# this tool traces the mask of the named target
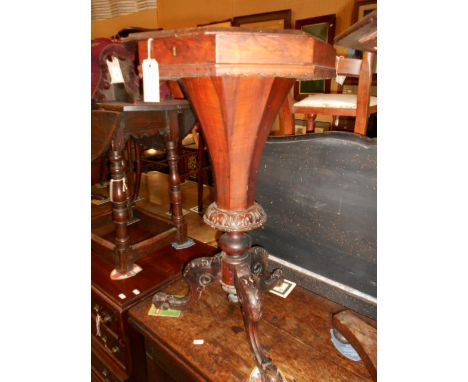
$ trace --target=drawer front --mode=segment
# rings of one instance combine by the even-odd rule
[[[100,298],[97,294],[92,292],[91,297],[91,310],[92,314],[100,316],[100,326],[104,326],[110,329],[118,335],[119,337],[123,337],[124,333],[122,333],[121,317],[119,313],[112,308]]]
[[[148,379],[149,382],[157,382],[162,380],[166,381],[163,376],[167,377],[167,382],[205,382],[208,380],[202,377],[201,375],[187,367],[187,365],[170,351],[170,350],[160,347],[147,338],[145,338],[145,343],[147,367]]]
[[[100,357],[98,352],[93,350],[91,356],[91,367],[92,381],[107,382],[123,382],[128,380],[128,377],[125,372],[115,365],[113,365],[102,357]]]
[[[97,324],[98,320],[98,316],[92,313],[91,318],[92,336],[103,346],[107,353],[113,357],[121,363],[123,367],[128,367],[127,362],[128,357],[127,352],[127,347],[124,339],[116,333],[111,330],[104,325]]]

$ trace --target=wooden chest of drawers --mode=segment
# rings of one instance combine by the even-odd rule
[[[121,366],[116,363],[113,357],[109,355],[104,351],[102,351],[101,347],[96,339],[92,336],[91,372],[91,380],[98,382],[119,382],[128,381],[129,379],[128,375]]]
[[[92,380],[118,382],[144,380],[134,376],[135,365],[141,357],[134,354],[132,350],[132,341],[127,320],[128,310],[142,299],[152,296],[159,289],[180,277],[184,265],[192,259],[201,256],[209,256],[215,253],[217,249],[197,241],[194,246],[181,250],[176,250],[169,245],[151,253],[136,262],[144,269],[133,277],[126,280],[112,281],[109,275],[114,266],[110,253],[108,257],[92,253],[91,317],[92,355]]]

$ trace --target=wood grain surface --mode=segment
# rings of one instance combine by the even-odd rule
[[[334,62],[336,53],[334,48],[330,45],[315,39],[303,32],[297,31],[266,31],[252,30],[234,27],[227,29],[214,29],[195,28],[155,32],[151,34],[135,34],[132,39],[138,40],[138,54],[140,63],[148,57],[147,37],[153,38],[150,55],[158,61],[161,79],[172,79],[192,77],[221,76],[227,75],[240,76],[283,77],[304,79],[311,78],[333,78],[335,74]]]
[[[228,303],[226,296],[218,284],[212,284],[204,292],[198,304],[178,318],[157,317],[149,316],[148,311],[151,305],[151,299],[147,298],[129,310],[130,324],[146,337],[152,352],[159,354],[159,359],[152,358],[167,373],[175,380],[194,381],[205,381],[246,382],[255,365],[244,330],[241,313],[237,305]],[[288,381],[368,381],[372,380],[363,363],[350,361],[336,351],[330,340],[330,326],[331,314],[343,310],[341,306],[303,289],[297,286],[286,299],[267,293],[264,297],[264,308],[263,317],[259,325],[259,332],[265,347]],[[180,280],[165,290],[172,293],[184,292],[185,284]],[[204,345],[193,345],[194,339],[204,339]]]

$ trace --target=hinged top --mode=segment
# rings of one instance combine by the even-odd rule
[[[192,28],[177,30],[134,34],[129,36],[129,40],[139,40],[139,56],[140,62],[148,57],[147,48],[147,38],[153,38],[151,56],[158,61],[161,79],[172,79],[188,77],[223,76],[246,76],[283,77],[303,79],[322,78],[333,78],[335,74],[335,49],[330,45],[320,41],[301,31],[283,30],[279,31],[265,30],[252,30],[241,28]]]

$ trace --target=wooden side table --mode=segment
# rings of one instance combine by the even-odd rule
[[[186,235],[186,225],[183,218],[181,202],[180,180],[177,169],[178,157],[176,147],[179,140],[181,125],[188,124],[187,114],[193,115],[188,102],[184,100],[169,100],[156,103],[130,103],[114,102],[97,104],[97,108],[92,111],[92,159],[102,154],[110,146],[109,156],[111,164],[110,199],[113,204],[113,225],[108,221],[94,222],[92,241],[93,247],[114,252],[115,267],[111,275],[114,279],[124,279],[135,274],[139,267],[134,262],[141,256],[174,241],[177,248],[184,248],[194,243]],[[169,168],[170,199],[172,210],[172,225],[163,221],[157,222],[142,211],[138,212],[142,221],[137,228],[129,227],[129,193],[125,170],[126,165],[122,152],[130,136],[138,140],[147,140],[161,135],[167,145]],[[115,234],[114,240],[109,237]]]
[[[239,28],[221,29],[191,29],[130,35],[129,39],[139,39],[139,60],[147,59],[147,37],[153,38],[151,55],[159,62],[160,79],[177,79],[190,100],[203,130],[211,158],[217,192],[216,199],[206,210],[203,221],[224,233],[218,242],[222,252],[213,258],[200,258],[191,262],[184,270],[184,276],[190,285],[190,292],[184,299],[161,293],[155,294],[153,302],[162,308],[184,309],[197,299],[205,287],[214,281],[219,281],[232,302],[240,302],[248,338],[263,381],[281,381],[282,377],[260,344],[256,326],[262,315],[261,291],[269,289],[282,282],[281,271],[267,272],[267,251],[258,247],[253,247],[248,231],[261,227],[266,222],[266,215],[262,207],[255,202],[256,176],[264,144],[280,107],[296,79],[308,79],[331,78],[335,76],[335,51],[332,46],[321,42],[300,31],[283,31],[279,32],[248,30]]]

